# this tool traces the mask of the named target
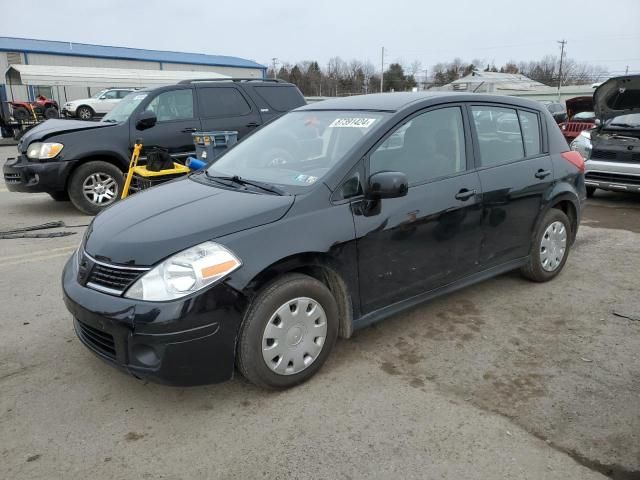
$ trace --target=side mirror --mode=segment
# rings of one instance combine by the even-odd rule
[[[144,130],[153,127],[157,122],[157,118],[154,112],[147,110],[145,110],[138,115],[136,123],[136,128],[139,130]]]
[[[595,118],[594,123],[596,126],[600,126],[601,125],[601,121],[600,119],[596,119]]]
[[[406,196],[408,192],[408,180],[406,174],[401,172],[389,171],[384,171],[376,173],[369,177],[368,187],[366,195],[366,198],[370,200],[374,200],[390,198],[396,198]]]
[[[104,100],[107,98],[105,97],[107,96],[103,95],[99,97],[99,100]]]

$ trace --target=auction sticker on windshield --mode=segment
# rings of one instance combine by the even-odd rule
[[[333,121],[329,126],[329,128],[368,128],[377,120],[374,118],[340,118]]]

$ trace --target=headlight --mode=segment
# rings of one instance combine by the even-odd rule
[[[44,143],[37,142],[30,144],[27,150],[27,157],[31,159],[38,159],[42,160],[51,159],[55,157],[60,153],[63,148],[63,144],[59,143]]]
[[[242,262],[229,250],[223,246],[213,242],[205,242],[174,255],[147,272],[130,287],[124,295],[129,298],[150,301],[165,301],[180,298],[195,292],[212,284],[221,279],[241,266]]]

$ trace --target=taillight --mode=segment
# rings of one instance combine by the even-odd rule
[[[571,163],[578,168],[581,173],[585,173],[585,165],[584,160],[581,154],[577,151],[569,151],[561,153],[562,158],[566,160]]]

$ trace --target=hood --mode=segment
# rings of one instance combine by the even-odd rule
[[[640,113],[640,75],[630,75],[628,76],[614,77],[601,84],[594,92],[594,111],[597,118],[604,122],[620,115],[635,113]]]
[[[107,262],[130,265],[151,266],[173,254],[208,240],[273,222],[283,217],[293,204],[295,197],[259,194],[228,190],[197,182],[187,177],[150,190],[135,194],[124,201],[118,202],[97,216],[90,227],[85,245],[86,252],[95,258]]]
[[[26,152],[27,148],[32,142],[44,140],[54,135],[68,133],[73,131],[77,131],[100,128],[111,127],[118,124],[114,123],[72,120],[53,119],[49,119],[29,130],[22,137],[18,145],[18,150],[22,152]]]
[[[566,107],[569,118],[578,113],[590,111],[593,111],[593,96],[579,96],[581,97],[576,97],[566,100]]]

